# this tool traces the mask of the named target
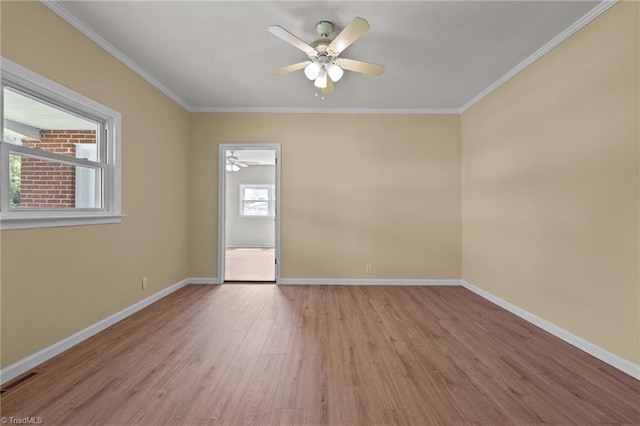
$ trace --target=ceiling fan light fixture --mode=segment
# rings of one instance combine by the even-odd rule
[[[344,73],[344,71],[338,65],[334,64],[330,64],[327,68],[327,72],[332,81],[335,82],[339,81],[342,77]]]
[[[304,72],[306,77],[310,80],[315,80],[318,76],[322,68],[321,65],[315,62],[312,62],[305,67]]]
[[[322,89],[327,87],[327,74],[326,70],[322,69],[321,69],[318,76],[315,80],[314,82],[314,86]]]
[[[316,26],[320,39],[308,44],[282,27],[274,24],[268,28],[269,32],[305,53],[308,59],[304,61],[276,69],[271,71],[271,75],[279,75],[304,69],[305,77],[314,82],[314,86],[321,89],[322,99],[327,95],[334,92],[334,83],[342,79],[345,70],[362,74],[379,76],[384,72],[384,66],[372,63],[340,57],[341,53],[366,33],[371,27],[365,18],[355,17],[337,36],[329,38],[334,29],[332,22],[326,21],[320,21]]]
[[[236,172],[240,170],[240,167],[234,164],[233,166],[232,164],[232,168],[231,166],[233,172]]]

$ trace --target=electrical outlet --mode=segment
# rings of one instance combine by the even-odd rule
[[[366,274],[370,274],[372,271],[372,266],[370,265],[366,265],[365,272]]]
[[[148,277],[143,277],[142,280],[142,288],[144,289],[148,287]]]

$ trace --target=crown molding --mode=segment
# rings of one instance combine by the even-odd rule
[[[181,98],[165,86],[116,48],[59,5],[57,0],[39,0],[47,7],[106,51],[182,107],[188,112],[201,113],[281,113],[304,114],[386,114],[459,115],[469,109],[530,65],[543,56],[618,2],[620,0],[603,0],[586,14],[500,78],[459,108],[349,108],[301,108],[241,107],[193,107],[189,105]]]
[[[55,0],[40,0],[42,4],[48,8],[64,20],[82,33],[141,77],[187,111],[191,110],[189,105],[177,95],[165,86],[159,81],[116,48],[105,40],[64,8]]]
[[[492,84],[470,100],[458,110],[462,113],[476,104],[481,100],[497,89],[523,70],[560,44],[597,17],[603,13],[620,0],[604,0],[586,14],[547,43]]]
[[[188,111],[196,113],[279,113],[302,114],[398,114],[413,114],[418,115],[422,114],[439,115],[457,115],[462,112],[458,109],[423,109],[401,108],[339,108],[307,108],[301,107],[297,108],[257,107],[227,107],[223,108],[197,107],[193,107]]]

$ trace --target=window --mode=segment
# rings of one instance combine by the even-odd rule
[[[263,217],[271,218],[275,217],[275,189],[274,185],[255,184],[240,184],[240,217]]]
[[[120,151],[120,114],[110,109],[3,58],[1,88],[3,133],[0,147],[0,224],[3,229],[77,225],[119,222],[121,218]]]

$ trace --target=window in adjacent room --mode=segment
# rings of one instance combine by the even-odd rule
[[[240,184],[240,217],[275,217],[275,193],[273,185],[247,184]]]

